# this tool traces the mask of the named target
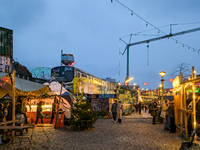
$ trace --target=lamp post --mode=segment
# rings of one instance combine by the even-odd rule
[[[164,97],[163,98],[164,86],[164,81],[166,80],[163,79],[164,75],[165,75],[167,74],[163,71],[162,70],[159,74],[161,75],[162,89],[162,94],[161,107],[163,105]]]

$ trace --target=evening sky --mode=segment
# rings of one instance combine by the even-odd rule
[[[136,34],[140,32],[140,35],[132,35],[131,43],[164,35],[161,31],[168,35],[170,31],[170,24],[178,24],[172,26],[172,33],[200,27],[200,0],[120,0],[128,9],[121,5],[115,0],[111,4],[111,0],[0,0],[0,26],[13,30],[14,44],[13,48],[14,54],[13,58],[23,65],[27,67],[30,71],[37,67],[48,67],[52,68],[60,65],[61,57],[61,49],[66,54],[74,54],[75,58],[75,66],[89,73],[102,78],[110,77],[122,82],[126,79],[126,53],[120,56],[118,51],[123,52],[126,46],[119,38],[129,43],[130,34]],[[190,33],[174,37],[175,40],[171,39],[165,39],[130,47],[130,77],[134,76],[134,80],[129,83],[134,83],[141,84],[142,88],[149,88],[154,89],[158,87],[161,78],[159,74],[160,71],[164,71],[168,74],[164,78],[166,79],[165,88],[171,88],[172,84],[168,81],[171,77],[170,74],[175,67],[182,62],[188,63],[196,69],[200,68],[200,56],[197,52],[200,48],[200,31]],[[149,45],[149,61],[147,66],[147,45]],[[152,24],[160,29],[159,34],[157,30],[149,24]],[[142,18],[142,19],[135,15],[131,15],[131,10]],[[185,44],[176,44],[176,40]],[[142,86],[143,82],[147,82],[147,86]],[[193,47],[188,50],[188,46]]]

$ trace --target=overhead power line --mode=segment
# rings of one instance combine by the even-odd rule
[[[117,0],[115,0],[116,2],[122,6],[127,9],[131,12],[131,15],[133,15],[133,14],[137,16],[139,18],[146,23],[146,26],[150,25],[151,26],[155,29],[145,30],[147,31],[137,32],[140,33],[153,30],[158,30],[158,33],[163,33],[161,34],[167,35],[166,33],[159,29],[162,27],[159,28],[155,26],[149,22],[145,19],[141,17],[141,16],[136,13],[131,9],[122,3]],[[193,48],[190,46],[181,42],[176,39],[172,38],[169,39],[171,39],[175,41],[176,41],[176,45],[177,43],[182,45],[182,47],[187,47],[189,51],[191,49],[192,49],[194,53],[196,50],[198,53],[199,54],[200,49],[197,49]],[[171,29],[172,25],[179,25],[194,24],[200,24],[200,22],[195,22],[191,23],[187,23],[171,24],[166,26],[170,26],[170,35],[171,33]],[[135,34],[133,34],[128,35],[131,36]],[[113,0],[110,1],[113,2]],[[164,25],[163,27],[165,27]],[[127,37],[126,35],[125,37]],[[120,39],[122,39],[121,37]]]

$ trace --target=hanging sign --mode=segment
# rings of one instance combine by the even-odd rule
[[[178,76],[172,81],[173,87],[174,88],[181,86],[180,85],[180,76]]]

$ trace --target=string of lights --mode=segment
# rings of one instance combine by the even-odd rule
[[[131,13],[132,16],[133,14],[139,18],[146,23],[146,26],[150,25],[151,26],[155,29],[152,29],[146,31],[157,30],[158,32],[159,33],[163,33],[161,34],[167,35],[166,33],[161,30],[159,30],[161,29],[157,27],[152,24],[140,16],[131,9],[122,3],[117,0],[115,0],[115,1],[125,8],[128,9]],[[171,39],[175,41],[176,41],[176,45],[177,43],[182,45],[183,49],[184,47],[188,48],[189,51],[190,49],[193,50],[194,53],[196,51],[198,54],[199,56],[199,53],[200,49],[197,49],[192,47],[187,44],[185,44],[182,42],[181,42],[174,38],[169,38]],[[200,22],[196,22],[192,23],[187,23],[171,24],[172,25],[179,25],[194,24],[199,24]],[[131,36],[135,34],[133,34],[128,35]],[[139,32],[137,33],[141,33],[143,32]],[[113,2],[113,0],[110,1]],[[163,27],[165,27],[164,25]],[[125,37],[127,37],[126,35]]]

